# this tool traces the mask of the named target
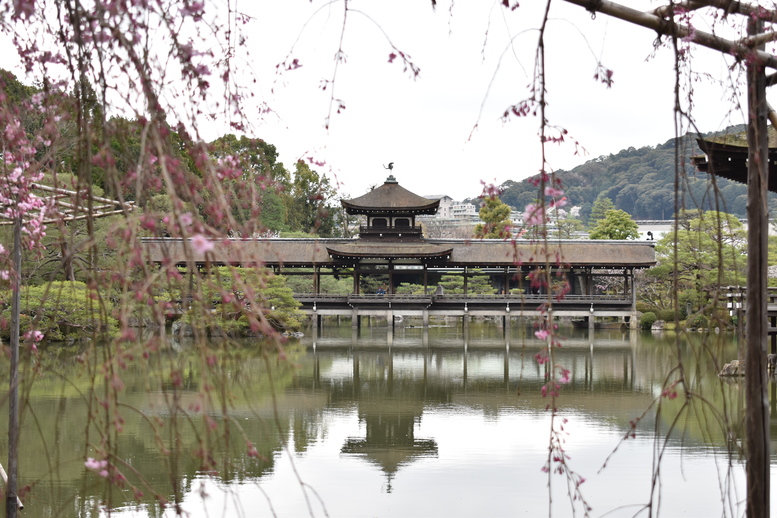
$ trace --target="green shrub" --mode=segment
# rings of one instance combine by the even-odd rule
[[[34,328],[42,332],[47,340],[61,341],[60,340],[85,338],[96,334],[115,334],[118,329],[118,321],[110,315],[111,307],[102,307],[101,302],[109,305],[110,301],[101,301],[96,291],[88,288],[85,283],[78,281],[56,281],[40,286],[22,286],[20,293],[20,298],[22,315],[20,319],[20,331],[22,335]],[[9,324],[11,319],[10,290],[6,290],[1,298],[3,303],[2,319]],[[10,334],[9,325],[4,325],[2,334]]]
[[[651,304],[645,302],[637,301],[636,304],[636,310],[641,313],[646,313],[651,311],[655,311],[655,307]]]
[[[395,294],[424,294],[424,286],[421,284],[405,283],[401,283],[395,290]]]
[[[693,329],[705,329],[709,327],[709,319],[704,315],[700,314],[696,314],[689,317],[686,322],[686,327]]]
[[[642,329],[651,329],[654,322],[658,320],[656,314],[653,312],[647,312],[642,315],[640,321],[640,325]]]

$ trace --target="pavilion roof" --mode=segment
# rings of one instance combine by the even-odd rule
[[[700,171],[731,180],[747,184],[747,162],[749,149],[745,132],[706,138],[698,138],[697,142],[706,155],[701,157],[692,157],[692,162]],[[770,127],[768,133],[769,156],[768,175],[768,191],[777,192],[777,132]]]
[[[389,245],[374,241],[357,241],[327,247],[329,254],[334,258],[350,259],[369,258],[417,258],[421,259],[446,258],[451,255],[453,248],[449,246],[433,244],[428,244],[423,242],[405,243],[393,243]]]
[[[415,194],[400,186],[394,177],[390,175],[384,184],[359,197],[348,200],[342,200],[342,205],[349,214],[364,214],[380,212],[397,212],[421,214],[435,214],[439,206],[439,200],[431,200]]]

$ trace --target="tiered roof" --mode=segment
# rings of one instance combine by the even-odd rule
[[[348,200],[342,200],[342,205],[348,214],[368,214],[392,212],[396,213],[419,214],[435,214],[439,206],[439,200],[431,200],[415,194],[400,186],[394,176],[390,175],[382,186],[377,187],[362,196]]]

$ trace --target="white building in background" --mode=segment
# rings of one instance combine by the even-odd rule
[[[479,208],[474,205],[470,203],[460,203],[456,202],[451,207],[451,214],[453,219],[475,220],[479,221]]]
[[[433,195],[424,197],[431,200],[440,200],[439,208],[438,209],[437,214],[432,217],[447,219],[452,217],[452,213],[451,208],[455,202],[450,196],[444,195]]]
[[[479,213],[479,208],[473,204],[459,202],[446,195],[425,195],[427,199],[441,201],[436,215],[432,216],[417,216],[417,221],[426,226],[425,233],[428,237],[440,237],[463,238],[471,237],[475,225],[480,222]]]
[[[440,200],[440,202],[437,214],[432,218],[437,219],[451,219],[472,221],[479,222],[479,208],[470,203],[465,203],[454,200],[449,196],[445,195],[426,195],[425,198],[432,200]]]

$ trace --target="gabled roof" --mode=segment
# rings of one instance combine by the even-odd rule
[[[415,194],[400,186],[394,176],[390,175],[383,185],[374,189],[366,194],[356,198],[340,201],[348,214],[364,214],[388,212],[398,212],[416,214],[435,214],[439,206],[439,200],[430,200]]]

